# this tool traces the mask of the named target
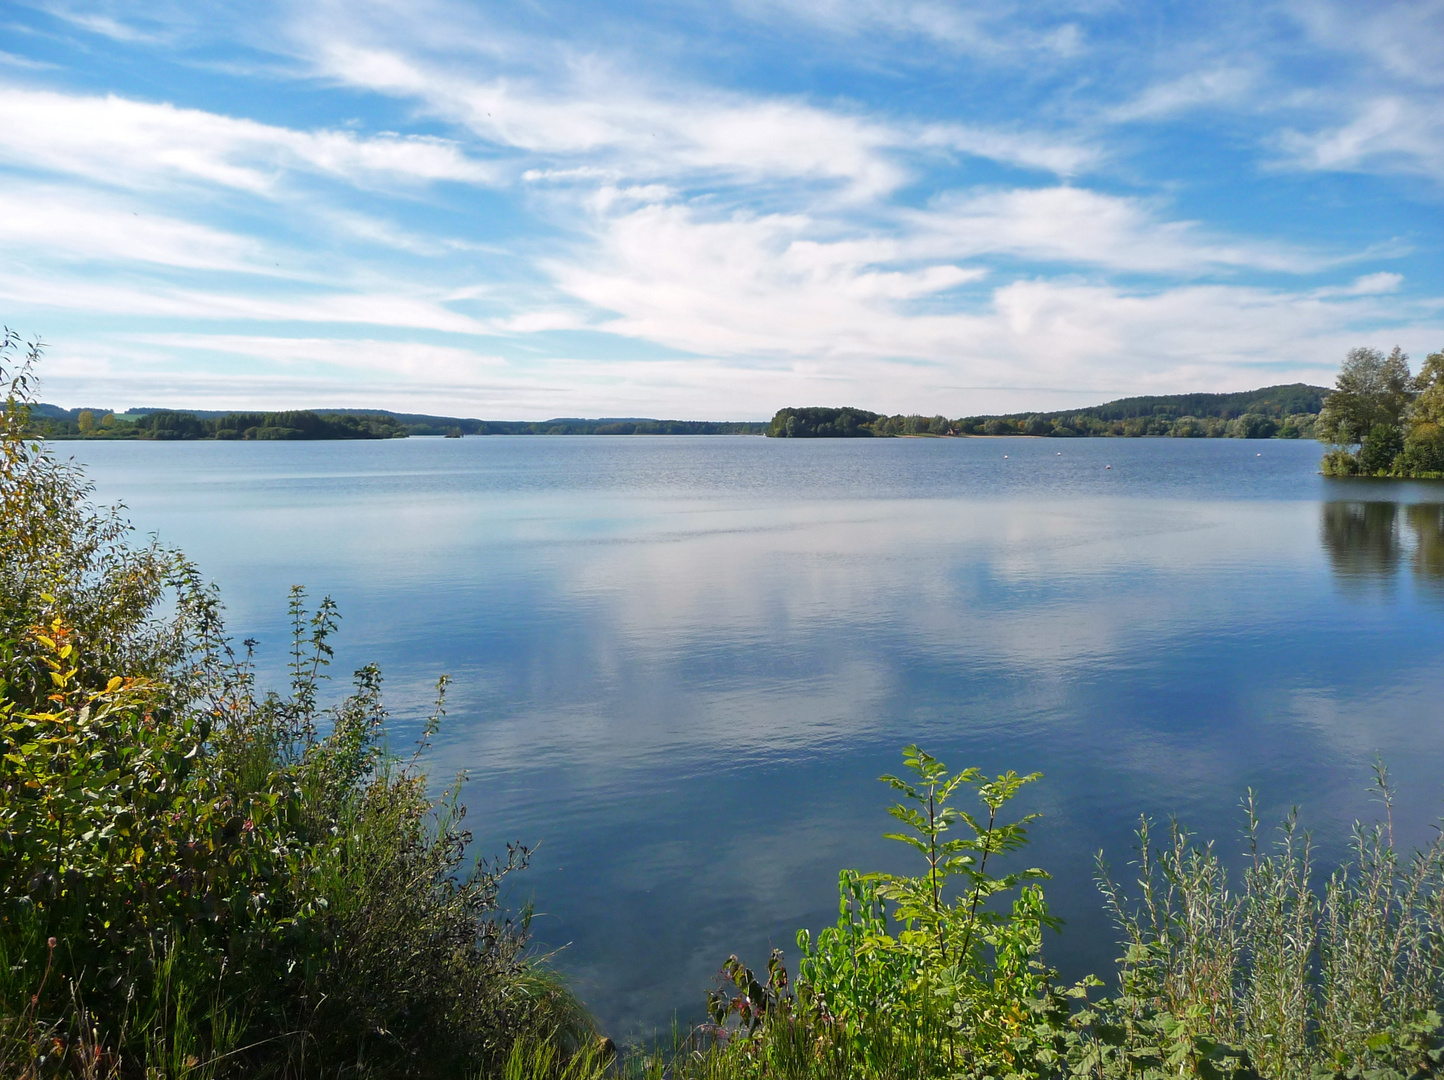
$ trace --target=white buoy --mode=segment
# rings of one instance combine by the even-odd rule
[[[1008,455],[1005,454],[1004,457],[1005,460],[1008,459]]]
[[[1260,457],[1262,456],[1261,453],[1259,453],[1255,455],[1257,456],[1255,457]]]
[[[1057,452],[1057,456],[1062,456],[1061,453],[1062,452]]]
[[[1105,469],[1111,470],[1111,464],[1105,466]]]

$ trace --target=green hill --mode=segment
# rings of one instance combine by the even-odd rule
[[[972,416],[951,420],[939,415],[884,416],[856,408],[785,408],[776,412],[767,433],[774,437],[812,438],[897,436],[1022,435],[1059,437],[1108,436],[1237,437],[1241,438],[1312,437],[1314,424],[1328,389],[1295,382],[1236,393],[1195,393],[1127,397],[1089,407],[1051,411]]]

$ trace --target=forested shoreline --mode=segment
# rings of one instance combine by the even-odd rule
[[[312,440],[401,438],[412,436],[551,435],[681,435],[764,434],[766,424],[747,422],[689,421],[636,418],[559,418],[543,421],[486,421],[469,418],[397,413],[381,410],[293,410],[277,412],[215,412],[160,409],[137,410],[129,414],[118,414],[101,409],[68,409],[40,404],[32,410],[27,433],[47,439],[240,440]]]
[[[391,416],[324,413],[302,410],[275,412],[235,412],[206,416],[184,411],[154,410],[130,418],[93,409],[61,410],[53,406],[45,411],[34,410],[27,424],[27,434],[48,439],[142,439],[168,441],[193,440],[317,440],[405,438],[410,432]]]
[[[494,435],[767,435],[775,437],[995,436],[1016,435],[1055,437],[1311,438],[1328,389],[1302,384],[1288,384],[1229,394],[1196,393],[1132,397],[1080,409],[949,418],[939,415],[886,415],[855,408],[780,408],[770,422],[685,421],[642,418],[558,418],[542,421],[496,421],[372,410],[297,410],[282,412],[211,412],[187,410],[137,410],[138,415],[40,405],[33,411],[30,433],[46,438],[159,439],[372,439],[422,435],[471,436]]]
[[[1287,384],[1238,393],[1195,393],[1125,398],[1082,409],[975,416],[949,419],[941,415],[885,415],[854,408],[783,408],[774,415],[767,432],[773,437],[1016,436],[1055,437],[1310,438],[1329,390],[1304,384]]]

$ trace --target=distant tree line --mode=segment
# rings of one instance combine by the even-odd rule
[[[381,410],[299,410],[276,412],[223,412],[195,410],[142,409],[123,417],[103,409],[67,409],[41,404],[33,408],[28,426],[31,435],[47,438],[153,439],[166,440],[213,439],[369,439],[417,436],[526,435],[689,435],[762,434],[767,430],[763,423],[662,420],[646,418],[561,418],[544,421],[492,421],[421,414],[402,414]]]
[[[113,413],[84,409],[69,413],[31,416],[29,433],[47,438],[86,438],[176,440],[220,439],[225,440],[299,440],[372,439],[404,437],[409,433],[393,416],[375,415],[322,414],[306,410],[273,412],[242,412],[205,416],[183,411],[157,410],[132,418],[119,419]]]
[[[812,438],[843,437],[1010,435],[1057,437],[1135,437],[1158,436],[1189,438],[1312,438],[1318,417],[1329,390],[1302,384],[1290,384],[1231,394],[1188,394],[1126,398],[1083,409],[946,419],[942,416],[900,415],[886,416],[855,408],[785,408],[776,412],[767,433],[774,437]]]
[[[502,434],[523,435],[698,435],[763,434],[766,430],[766,424],[749,422],[727,422],[639,419],[609,419],[593,420],[565,418],[535,422],[479,421],[469,434],[488,435]]]
[[[1411,374],[1408,355],[1396,346],[1389,355],[1368,346],[1353,349],[1347,354],[1334,389],[1325,404],[1317,424],[1317,438],[1335,447],[1323,457],[1322,470],[1327,475],[1444,478],[1444,351],[1429,354],[1417,376]]]
[[[806,408],[783,408],[775,414],[768,428],[768,435],[772,437],[807,438],[870,437],[879,434],[875,426],[886,418],[876,413],[847,407],[841,408],[810,407]]]

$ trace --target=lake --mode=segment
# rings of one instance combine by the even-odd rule
[[[1067,924],[1046,953],[1069,976],[1110,973],[1115,939],[1091,876],[1099,849],[1125,879],[1137,816],[1178,817],[1239,861],[1242,796],[1254,786],[1270,821],[1296,804],[1327,858],[1338,857],[1352,821],[1377,815],[1367,790],[1376,753],[1397,780],[1396,828],[1405,844],[1426,843],[1443,808],[1444,484],[1328,480],[1317,475],[1319,444],[1280,441],[1007,439],[796,441],[741,437],[491,437],[342,443],[56,443],[85,463],[102,501],[122,500],[137,529],[185,550],[222,589],[233,634],[259,639],[262,673],[278,682],[286,657],[286,589],[295,582],[340,603],[335,692],[362,662],[383,666],[398,749],[414,737],[440,673],[453,675],[447,719],[430,757],[438,787],[460,771],[479,854],[519,839],[537,850],[509,897],[536,902],[535,936],[616,1038],[651,1033],[699,1016],[712,975],[731,952],[756,965],[776,943],[795,961],[795,929],[833,921],[840,868],[916,870],[898,844],[886,842],[888,793],[876,776],[901,769],[900,747],[914,740],[952,766],[1045,773],[1021,802],[1042,814],[1025,861],[1053,872],[1047,895]]]

